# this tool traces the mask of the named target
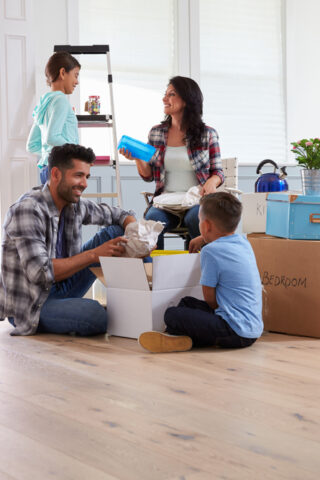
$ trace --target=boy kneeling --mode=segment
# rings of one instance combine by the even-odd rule
[[[140,335],[139,340],[140,345],[151,352],[162,352],[185,351],[195,347],[219,346],[225,348],[242,348],[252,345],[261,335],[263,330],[262,311],[262,290],[260,278],[254,254],[250,244],[243,236],[235,233],[241,216],[242,206],[238,199],[232,195],[224,192],[218,192],[202,197],[200,202],[199,219],[199,225],[201,236],[192,240],[190,244],[190,252],[196,252],[202,246],[200,257],[201,265],[201,277],[200,282],[202,286],[204,301],[191,297],[183,297],[177,307],[171,307],[166,310],[164,319],[166,326],[166,333],[154,332],[145,332]]]

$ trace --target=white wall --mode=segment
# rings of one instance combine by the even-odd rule
[[[35,35],[35,64],[36,98],[38,102],[39,97],[50,90],[47,85],[44,72],[46,63],[53,52],[54,45],[78,44],[78,0],[56,0],[53,2],[50,0],[32,0],[34,4],[34,15],[33,22]],[[79,102],[79,88],[75,92],[71,97],[72,105],[78,108]],[[32,118],[30,118],[30,127],[32,123]]]
[[[37,183],[38,170],[36,166],[37,160],[35,156],[27,154],[25,147],[26,141],[32,122],[32,111],[41,94],[45,93],[48,89],[45,79],[44,68],[49,57],[53,52],[53,44],[65,44],[77,41],[77,29],[78,21],[76,5],[77,0],[7,0],[0,0],[0,172],[0,215],[2,224],[8,207],[23,193],[28,190]]]
[[[68,0],[56,0],[53,2],[50,0],[33,0],[34,4],[34,28],[35,34],[36,90],[36,97],[37,99],[49,89],[46,83],[44,72],[45,66],[49,57],[53,54],[53,46],[56,44],[68,44],[68,25],[67,18]],[[75,17],[74,21],[77,21],[77,17]]]
[[[309,137],[320,137],[320,63],[319,59],[320,41],[320,30],[319,26],[320,10],[320,0],[286,0],[286,7],[286,54],[287,73],[286,77],[287,89],[287,137],[288,143]]]

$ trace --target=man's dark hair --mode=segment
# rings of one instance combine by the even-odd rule
[[[87,148],[83,146],[74,144],[63,144],[65,145],[53,147],[50,153],[48,160],[48,168],[50,173],[53,167],[57,167],[60,170],[64,170],[73,168],[73,159],[80,160],[89,164],[93,164],[95,160],[95,154],[91,148]]]
[[[201,198],[200,202],[201,214],[203,218],[213,221],[222,232],[227,233],[233,232],[237,227],[241,217],[242,205],[238,199],[232,194],[224,192],[215,192],[217,193],[208,194]]]

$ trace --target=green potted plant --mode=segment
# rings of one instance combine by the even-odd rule
[[[297,142],[290,143],[293,147],[291,151],[295,154],[296,159],[299,165],[303,167],[301,170],[302,188],[304,195],[320,195],[320,138],[311,138],[309,139],[303,139]]]

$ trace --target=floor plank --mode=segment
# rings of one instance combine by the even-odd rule
[[[267,333],[250,348],[241,350],[205,349],[181,353],[154,355],[144,351],[135,340],[113,337],[80,338],[71,336],[41,335],[30,337],[10,337],[8,324],[2,324],[0,334],[0,479],[9,480],[65,479],[148,480],[265,479],[317,479],[320,466],[320,414],[319,410],[320,378],[318,366],[320,361],[320,340]]]

